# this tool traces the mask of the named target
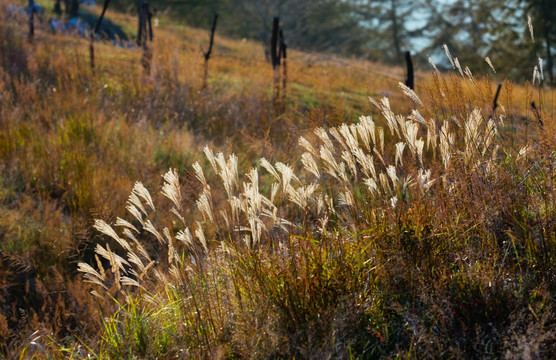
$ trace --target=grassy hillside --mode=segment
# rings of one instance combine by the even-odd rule
[[[551,358],[556,357],[554,311],[556,251],[554,90],[537,84],[513,84],[496,73],[462,77],[458,71],[439,73],[430,68],[418,73],[416,93],[397,84],[404,79],[404,70],[352,59],[289,51],[286,104],[279,110],[272,103],[273,72],[260,44],[216,36],[207,84],[203,89],[203,55],[208,33],[169,22],[161,15],[155,35],[150,73],[141,67],[142,49],[116,47],[111,39],[95,42],[96,70],[89,69],[88,39],[68,34],[51,34],[47,28],[52,4],[45,2],[46,13],[31,44],[27,40],[26,18],[21,15],[3,16],[0,26],[0,357],[43,358],[379,358],[383,357],[422,358],[527,357]],[[107,18],[133,39],[136,25],[131,17],[109,11]],[[503,82],[496,110],[492,108],[498,80]],[[2,14],[7,14],[8,2],[1,0]],[[82,11],[97,14],[99,9],[87,8]]]

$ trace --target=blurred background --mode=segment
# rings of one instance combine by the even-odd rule
[[[221,35],[259,40],[265,43],[269,42],[273,16],[279,16],[288,46],[301,50],[330,53],[346,56],[354,56],[390,64],[402,64],[404,51],[410,51],[416,55],[416,62],[426,63],[429,55],[442,69],[451,66],[443,55],[442,44],[446,44],[461,63],[475,72],[485,72],[488,66],[482,59],[488,56],[492,59],[498,72],[510,78],[520,81],[531,78],[533,66],[538,65],[538,57],[542,58],[546,81],[553,82],[553,47],[556,42],[556,1],[550,0],[158,0],[150,2],[152,9],[156,9],[157,13],[196,27],[210,28],[214,13],[220,13],[218,30]],[[110,5],[125,11],[136,12],[137,0],[121,0]],[[534,41],[532,41],[527,18],[528,14],[531,18],[534,31]]]

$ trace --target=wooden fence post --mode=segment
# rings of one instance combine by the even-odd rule
[[[407,67],[407,78],[405,82],[405,85],[411,89],[414,90],[415,83],[414,82],[414,73],[412,61],[410,52],[408,50],[405,54],[406,63]]]
[[[544,121],[543,123],[541,114],[534,101],[531,102],[531,107],[533,110],[536,116],[540,126],[541,131],[544,130]]]
[[[29,42],[32,42],[33,41],[34,33],[34,15],[35,9],[34,0],[29,0],[29,33],[28,38]]]
[[[95,27],[91,33],[90,42],[90,62],[91,68],[94,72],[95,65],[94,56],[94,47],[95,33],[98,32],[108,6],[110,2],[110,0],[105,0],[102,11],[96,24]]]
[[[204,57],[205,60],[204,63],[203,88],[204,89],[208,88],[207,87],[208,69],[208,64],[211,54],[214,41],[214,39],[215,31],[217,23],[218,15],[216,12],[214,15],[213,22],[211,30],[210,40],[208,50],[205,52]]]
[[[499,83],[498,86],[494,99],[493,104],[493,113],[494,113],[498,106],[498,105],[497,101],[501,90],[502,84],[503,83]]]
[[[280,96],[280,89],[279,85],[280,79],[280,73],[279,69],[280,63],[278,42],[279,22],[279,17],[274,17],[273,21],[273,25],[271,38],[270,49],[270,55],[274,73],[273,80],[273,95],[272,99],[275,109]]]
[[[147,43],[149,34],[152,41],[152,26],[150,26],[150,19],[152,15],[149,10],[149,5],[147,1],[140,0],[138,9],[139,15],[138,35],[137,40],[137,45],[142,46],[143,50],[143,55],[141,61],[143,67],[146,73],[150,73],[151,64],[152,56],[152,52],[149,48]],[[150,34],[147,33],[148,28],[150,31]],[[149,24],[149,28],[147,27],[147,21]]]

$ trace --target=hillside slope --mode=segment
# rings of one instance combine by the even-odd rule
[[[556,235],[553,90],[529,84],[520,87],[505,80],[495,110],[493,105],[497,84],[490,79],[496,75],[465,77],[456,72],[418,71],[416,93],[399,86],[404,70],[358,60],[289,51],[284,102],[273,105],[273,71],[260,44],[228,39],[217,34],[205,89],[203,55],[210,36],[205,32],[157,18],[149,73],[141,66],[142,49],[105,40],[95,42],[95,71],[89,67],[89,39],[75,34],[48,32],[51,3],[45,3],[46,11],[31,43],[27,39],[26,16],[17,13],[0,19],[0,341],[0,357],[151,358],[186,357],[200,358],[497,357],[514,354],[554,357],[554,308]],[[106,18],[133,39],[135,19],[109,10]],[[8,14],[8,2],[1,0],[2,13]],[[86,13],[98,14],[99,8],[85,8]]]

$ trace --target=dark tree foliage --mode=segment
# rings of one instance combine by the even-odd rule
[[[556,41],[556,1],[552,0],[153,0],[151,5],[167,14],[192,26],[210,29],[215,11],[223,15],[219,19],[219,32],[226,36],[255,39],[266,45],[270,41],[273,17],[278,16],[290,47],[307,51],[316,51],[347,56],[358,56],[373,60],[403,65],[405,51],[411,51],[416,66],[426,64],[429,55],[443,67],[451,66],[443,54],[442,45],[446,44],[463,65],[478,73],[486,73],[490,71],[484,59],[488,55],[501,76],[523,79],[531,76],[532,68],[538,64],[538,58],[542,57],[547,80],[552,81],[554,64],[554,45]],[[535,41],[530,38],[527,23],[527,14],[531,15],[535,31]],[[125,10],[134,5],[136,0],[120,0],[115,5]]]
[[[77,0],[64,0],[65,8],[65,12],[71,17],[75,17],[78,15],[79,9],[79,1]]]
[[[545,54],[537,54],[546,59],[546,67],[549,81],[553,84],[554,80],[554,47],[556,44],[556,1],[552,0],[521,0],[527,12],[531,15],[536,37],[539,45],[534,49]]]

